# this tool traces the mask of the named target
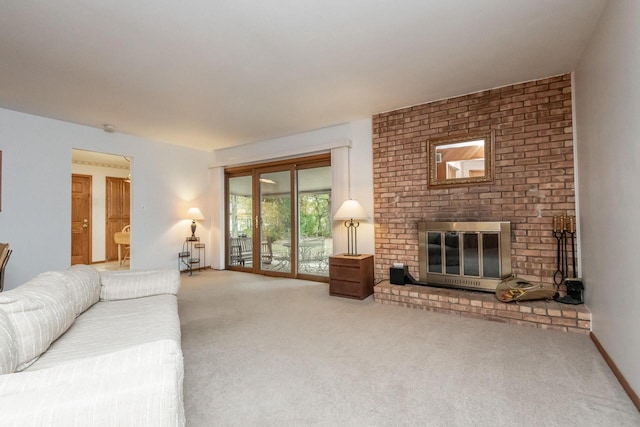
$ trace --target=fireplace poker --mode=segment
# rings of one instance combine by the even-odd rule
[[[560,228],[560,217],[553,216],[553,234],[557,241],[557,269],[554,273],[554,282],[557,286],[561,285],[564,278],[564,273],[562,270],[563,262],[562,260],[561,243],[563,239],[563,232]]]
[[[577,278],[576,265],[575,239],[576,231],[576,224],[574,216],[569,216],[569,233],[571,236],[571,244],[572,262],[572,266],[573,278]]]
[[[563,256],[564,264],[563,275],[563,279],[568,278],[568,248],[567,235],[568,229],[567,231],[568,222],[567,217],[563,215],[561,218],[561,222],[563,235],[563,241],[564,247]]]

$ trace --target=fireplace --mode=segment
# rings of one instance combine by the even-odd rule
[[[511,239],[510,222],[419,222],[419,284],[478,290],[493,292],[502,279],[511,275]]]

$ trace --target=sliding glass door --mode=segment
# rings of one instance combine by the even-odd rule
[[[245,269],[251,269],[253,265],[253,207],[253,182],[252,175],[227,176],[227,227],[228,231],[227,236],[227,265],[233,267]]]
[[[251,167],[228,169],[226,173],[227,222],[226,226],[227,244],[227,268],[263,274],[324,280],[328,278],[328,259],[333,250],[331,213],[331,177],[330,156],[324,155]]]
[[[331,166],[315,166],[297,171],[298,230],[297,253],[297,271],[301,274],[328,277],[329,264],[328,260],[333,251],[331,208]]]
[[[260,268],[261,272],[267,271],[288,274],[292,274],[292,239],[294,235],[292,225],[292,188],[291,169],[282,171],[266,172],[259,172],[258,177],[260,193],[259,205],[260,235],[261,239],[260,252]]]

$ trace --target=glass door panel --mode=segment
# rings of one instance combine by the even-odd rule
[[[463,254],[464,271],[463,275],[480,277],[479,267],[480,267],[479,261],[480,257],[479,250],[479,234],[474,232],[465,232],[463,235]]]
[[[260,270],[288,274],[292,273],[292,220],[291,170],[259,173],[260,203]]]
[[[251,268],[253,265],[252,247],[253,227],[252,217],[253,217],[252,175],[247,176],[233,177],[228,178],[228,229],[229,231],[227,245],[227,262],[230,267],[240,267]]]
[[[329,255],[333,252],[332,237],[332,223],[330,215],[331,209],[331,166],[298,170],[297,174],[298,216],[298,273],[328,277]]]
[[[442,273],[442,232],[427,232],[428,248],[428,272],[433,273]]]
[[[459,244],[460,238],[458,232],[444,232],[445,240],[445,268],[446,274],[460,275],[460,257]]]
[[[483,276],[487,277],[500,278],[500,268],[499,235],[496,233],[482,233],[483,268]]]

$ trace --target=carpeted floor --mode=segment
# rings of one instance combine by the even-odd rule
[[[594,346],[588,336],[490,322],[375,303],[371,297],[361,301],[328,296],[328,284],[266,277],[236,272],[214,270],[183,276],[179,299],[185,369],[184,396],[188,426],[620,426],[640,426],[640,415]]]

